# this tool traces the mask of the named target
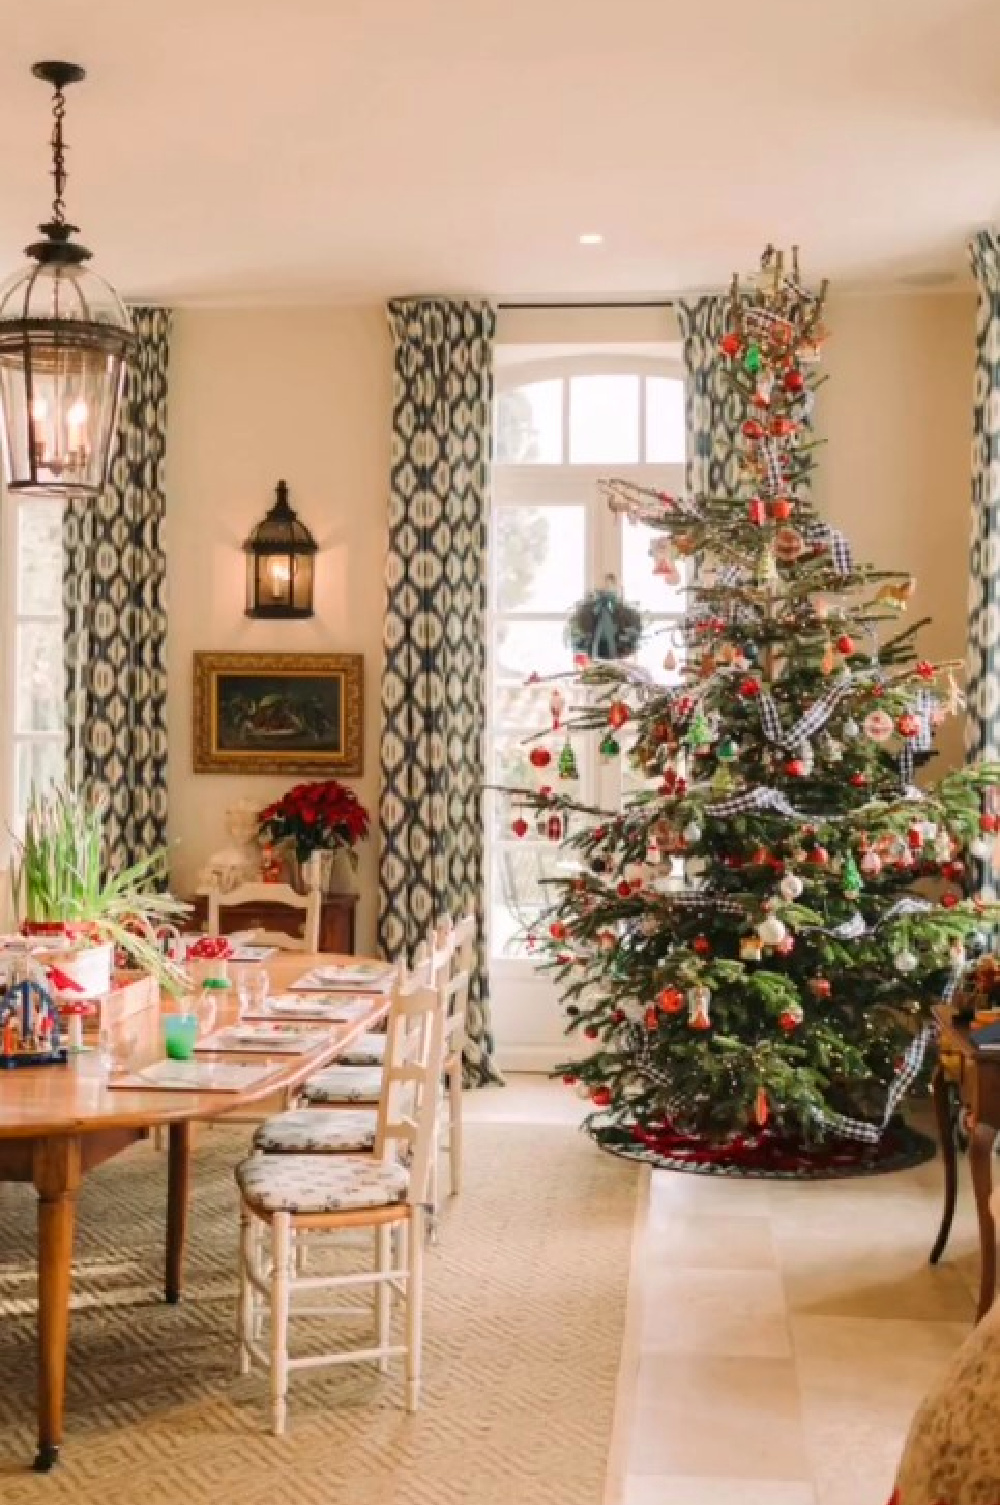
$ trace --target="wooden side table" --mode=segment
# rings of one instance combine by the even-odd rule
[[[355,955],[355,913],[359,895],[352,893],[324,895],[321,910],[319,941],[319,950],[325,953]],[[294,933],[294,926],[301,923],[301,917],[284,906],[263,901],[256,901],[229,908],[227,912],[240,928],[255,928]],[[206,895],[195,895],[185,901],[193,906],[193,923],[202,930],[207,923],[208,900]]]
[[[969,1129],[969,1163],[978,1221],[980,1245],[980,1288],[976,1322],[982,1320],[994,1301],[996,1274],[996,1228],[990,1206],[993,1148],[1000,1130],[1000,1054],[977,1051],[970,1038],[968,1026],[955,1023],[954,1010],[942,1004],[932,1011],[939,1030],[938,1058],[933,1077],[933,1097],[944,1166],[944,1205],[941,1224],[929,1259],[935,1265],[944,1252],[951,1229],[957,1197],[958,1161],[949,1085],[956,1087],[959,1101],[967,1116]]]

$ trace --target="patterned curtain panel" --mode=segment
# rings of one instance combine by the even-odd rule
[[[75,500],[66,505],[64,525],[64,622],[67,674],[67,745],[69,777],[104,789],[110,802],[106,826],[108,860],[116,869],[146,856],[166,842],[166,631],[164,526],[164,470],[170,311],[141,307],[130,310],[140,342],[127,375],[109,483],[99,502]]]
[[[476,1085],[498,1079],[493,1062],[484,946],[483,743],[485,720],[485,621],[495,310],[487,304],[435,298],[391,301],[387,310],[394,343],[394,397],[384,646],[379,941],[385,957],[408,960],[436,920],[474,911],[480,924],[480,954],[470,1002],[465,1074]]]
[[[977,345],[973,416],[972,485],[972,532],[970,573],[968,631],[966,748],[969,758],[1000,759],[1000,232],[984,229],[970,243],[970,259],[978,287]]]
[[[739,484],[738,436],[741,419],[740,400],[727,385],[719,344],[728,327],[729,296],[707,296],[696,300],[677,302],[676,311],[683,339],[683,356],[686,378],[686,420],[688,449],[686,471],[686,489],[691,496],[723,496],[736,494]]]

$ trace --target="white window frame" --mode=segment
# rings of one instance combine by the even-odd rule
[[[579,464],[569,461],[570,378],[575,376],[628,374],[686,380],[678,347],[675,354],[591,350],[505,362],[501,346],[496,374],[497,395],[530,382],[563,379],[562,463],[493,464],[493,512],[506,508],[585,504],[585,590],[594,589],[609,571],[622,580],[621,529],[630,525],[598,495],[598,482],[610,475],[671,492],[684,491],[685,463]],[[565,622],[566,611],[545,612],[534,609],[501,613],[496,606],[496,556],[491,554],[487,618],[487,717],[485,755],[489,781],[495,768],[496,729],[493,723],[496,623],[502,619]],[[539,975],[530,957],[493,956],[491,936],[487,936],[490,976],[499,993],[497,1004],[503,1014],[505,984],[553,993],[549,980]],[[486,826],[486,914],[491,925],[495,890],[494,829],[505,813],[503,794],[494,794],[484,802]],[[620,767],[597,769],[597,799],[609,809],[620,800]],[[644,456],[646,443],[646,402],[641,390],[639,408],[639,454]],[[582,776],[586,777],[584,758],[592,755],[589,737],[587,751],[577,747]]]

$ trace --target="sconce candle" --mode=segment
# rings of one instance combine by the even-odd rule
[[[289,505],[287,483],[279,481],[276,490],[276,501],[264,518],[253,530],[243,546],[247,556],[247,587],[246,616],[259,618],[299,618],[313,615],[313,564],[317,546],[313,536]]]

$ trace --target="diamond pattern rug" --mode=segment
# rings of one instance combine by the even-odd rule
[[[198,1136],[185,1301],[176,1309],[164,1305],[160,1295],[166,1158],[144,1145],[88,1176],[81,1201],[76,1252],[67,1429],[62,1463],[46,1478],[25,1471],[34,1448],[34,1197],[24,1186],[0,1185],[0,1497],[6,1505],[43,1502],[107,1505],[429,1505],[602,1505],[623,1330],[639,1168],[602,1155],[572,1127],[476,1123],[466,1125],[466,1192],[444,1214],[439,1245],[426,1258],[424,1384],[421,1410],[413,1417],[402,1411],[399,1367],[386,1378],[361,1365],[292,1374],[288,1434],[277,1440],[267,1430],[266,1375],[237,1376],[235,1342],[237,1203],[231,1169],[247,1143],[246,1127],[214,1129]],[[340,1259],[359,1260],[358,1236]]]

